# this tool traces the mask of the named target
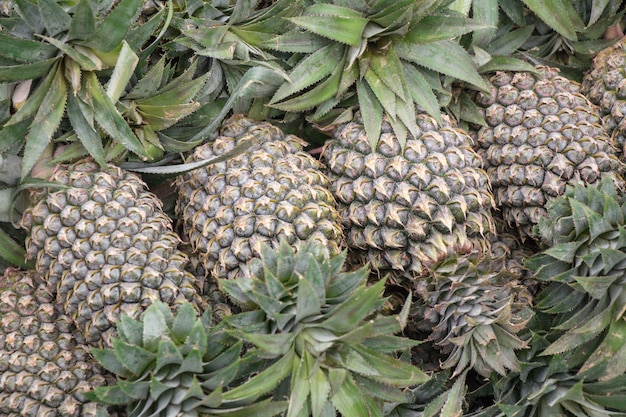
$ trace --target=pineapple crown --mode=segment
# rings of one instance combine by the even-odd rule
[[[258,1],[236,1],[233,6],[223,10],[219,10],[208,2],[198,10],[188,7],[174,24],[180,31],[180,35],[173,40],[176,44],[189,48],[199,55],[210,57],[228,64],[224,69],[234,65],[259,65],[270,66],[280,72],[280,67],[274,62],[276,58],[259,47],[263,39],[285,31],[288,25],[288,18],[292,17],[301,6],[301,1],[281,0],[276,1],[268,7],[258,10],[257,5]]]
[[[515,274],[507,270],[497,270],[499,260],[475,251],[466,255],[451,256],[434,267],[430,278],[422,283],[420,292],[423,303],[421,316],[433,325],[429,339],[449,357],[441,364],[443,368],[455,368],[453,376],[460,375],[466,368],[472,368],[480,374],[487,377],[494,371],[503,376],[509,370],[519,371],[520,367],[515,351],[529,346],[517,335],[532,317],[531,296],[524,286],[517,283]]]
[[[269,245],[262,245],[260,258],[254,258],[247,267],[247,271],[241,278],[234,280],[220,280],[220,288],[237,304],[250,312],[236,317],[237,322],[231,322],[236,328],[251,330],[242,320],[249,314],[255,326],[262,326],[253,330],[268,334],[295,332],[305,323],[314,323],[353,296],[366,280],[368,272],[366,266],[354,272],[342,272],[346,254],[342,253],[332,258],[329,249],[312,239],[303,242],[298,253],[282,238],[276,250]],[[358,322],[352,321],[341,327],[340,322],[336,330],[341,331],[349,331]],[[382,299],[364,308],[370,308],[363,313],[368,314],[384,303]]]
[[[101,141],[93,126],[93,118],[110,119],[109,133],[115,136],[111,114],[115,113],[121,119],[111,100],[98,80],[95,72],[117,66],[116,76],[121,76],[120,71],[124,68],[131,67],[133,60],[139,60],[133,51],[133,46],[125,39],[133,37],[128,33],[139,12],[141,0],[122,0],[113,9],[107,9],[105,1],[95,4],[88,0],[80,1],[70,8],[64,8],[60,2],[53,0],[45,0],[35,3],[25,0],[16,0],[14,4],[14,18],[4,21],[0,54],[2,61],[0,68],[0,82],[17,83],[12,98],[16,110],[0,131],[0,152],[22,147],[25,142],[22,178],[28,174],[55,134],[65,115],[72,116],[71,120],[89,129],[90,136],[78,129],[79,135],[88,145],[96,139],[99,145]],[[132,150],[147,158],[146,151],[138,147]],[[113,80],[108,88],[113,88],[119,80]],[[145,38],[145,34],[135,39],[141,43]]]
[[[590,64],[591,59],[597,52],[606,48],[614,41],[605,36],[612,30],[617,29],[617,37],[621,33],[620,22],[624,18],[625,11],[620,1],[610,1],[599,3],[593,2],[589,3],[574,0],[548,1],[543,2],[523,1],[529,12],[525,13],[510,13],[512,9],[508,8],[504,11],[506,20],[528,32],[528,36],[518,49],[524,53],[545,64],[559,67],[568,73],[568,77],[580,80]]]
[[[159,160],[165,152],[184,152],[200,142],[184,143],[185,138],[176,131],[161,133],[200,108],[197,97],[210,75],[196,76],[196,62],[191,62],[186,70],[179,74],[174,66],[163,58],[155,62],[149,56],[165,28],[161,29],[168,9],[163,9],[142,25],[135,24],[142,5],[141,0],[122,0],[113,7],[107,7],[108,2],[79,1],[70,8],[55,0],[43,0],[34,4],[27,0],[17,0],[14,6],[14,17],[3,22],[0,46],[0,82],[12,83],[12,101],[15,111],[0,128],[0,152],[16,153],[23,147],[22,179],[29,174],[53,139],[71,144],[55,160],[64,161],[90,154],[102,167],[109,161],[126,157],[149,161]],[[152,44],[142,49],[147,40],[152,40]]]
[[[269,52],[259,47],[262,40],[285,31],[289,23],[286,19],[294,14],[300,7],[300,1],[284,0],[273,1],[271,5],[264,7],[259,0],[250,1],[219,1],[185,2],[183,7],[176,11],[167,34],[168,41],[162,48],[180,58],[197,57],[207,64],[203,71],[211,74],[212,95],[219,98],[220,104],[225,110],[216,118],[211,114],[206,115],[211,117],[204,122],[204,128],[194,136],[204,140],[214,131],[217,125],[231,108],[235,114],[244,113],[258,120],[267,118],[270,109],[264,105],[275,89],[288,78],[280,59]],[[203,123],[193,123],[199,127]]]
[[[342,1],[320,1],[307,2],[296,16],[289,18],[293,26],[290,30],[262,43],[262,47],[275,51],[301,54],[289,73],[289,79],[280,86],[269,103],[271,107],[288,112],[303,112],[315,109],[310,119],[323,124],[330,120],[336,123],[346,116],[338,106],[356,94],[358,105],[364,117],[366,131],[373,149],[380,135],[383,114],[387,115],[400,142],[404,143],[408,133],[417,136],[415,114],[422,109],[441,122],[437,92],[446,93],[439,78],[441,73],[487,91],[489,86],[478,73],[470,55],[455,39],[460,36],[482,26],[475,21],[449,9],[447,0],[416,2],[412,0]]]
[[[560,336],[542,353],[546,355],[555,354],[586,346],[594,351],[580,371],[595,374],[601,372],[615,376],[626,372],[626,360],[618,352],[624,352],[623,338],[626,334],[626,318],[625,314],[626,296],[626,280],[624,270],[626,262],[626,201],[611,177],[603,177],[596,185],[577,184],[568,188],[565,194],[552,200],[547,206],[548,216],[541,220],[537,228],[546,249],[528,259],[526,265],[533,272],[536,279],[547,282],[548,286],[537,297],[537,309],[555,315],[558,324],[555,328]]]
[[[253,403],[231,396],[227,399],[225,395],[227,386],[240,378],[242,343],[230,338],[219,325],[211,325],[211,309],[198,318],[196,311],[190,303],[183,303],[175,316],[165,303],[156,302],[145,310],[139,321],[123,314],[117,324],[119,338],[114,338],[111,349],[92,349],[93,356],[108,370],[117,376],[117,384],[105,387],[99,387],[87,394],[92,400],[111,405],[128,404],[129,417],[137,417],[146,415],[225,416],[257,415],[271,417],[285,409],[285,403],[264,400]]]
[[[495,405],[473,415],[477,417],[547,415],[563,416],[567,415],[608,417],[622,414],[626,409],[626,404],[616,398],[624,398],[626,383],[626,375],[613,376],[607,375],[599,378],[581,374],[579,365],[589,357],[590,351],[583,348],[564,353],[545,355],[545,348],[550,345],[552,337],[550,329],[553,324],[540,314],[529,325],[530,334],[529,343],[530,348],[519,352],[521,367],[520,372],[511,372],[504,376],[493,380]]]
[[[404,395],[398,388],[414,385],[425,381],[429,378],[419,369],[395,357],[394,352],[414,346],[416,342],[394,335],[405,326],[410,300],[398,317],[372,315],[383,304],[382,292],[385,282],[383,279],[370,287],[366,285],[368,270],[364,268],[351,272],[341,272],[346,253],[331,256],[327,249],[313,239],[308,239],[296,251],[283,240],[275,250],[265,245],[260,258],[252,261],[249,275],[230,281],[222,280],[220,284],[225,293],[247,310],[225,319],[233,335],[256,346],[249,354],[273,360],[273,364],[249,381],[251,387],[255,384],[259,389],[245,393],[250,395],[279,390],[284,379],[290,388],[287,416],[311,415],[315,417],[334,414],[335,409],[345,416],[356,417],[379,415],[383,401],[405,401]],[[244,395],[236,387],[231,395]]]

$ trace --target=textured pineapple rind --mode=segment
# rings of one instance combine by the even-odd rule
[[[487,251],[489,238],[496,231],[491,213],[494,203],[488,178],[482,167],[482,161],[473,149],[472,140],[463,130],[458,129],[445,117],[443,126],[439,127],[433,118],[425,114],[417,115],[419,135],[408,138],[403,148],[387,120],[383,121],[382,131],[376,150],[372,151],[360,114],[353,121],[339,126],[323,154],[344,227],[348,230],[346,238],[348,247],[376,270],[393,273],[410,280],[427,272],[430,267],[453,253],[467,253],[473,250]]]
[[[488,376],[495,371],[503,376],[507,369],[518,371],[519,365],[514,352],[519,349],[528,348],[527,344],[517,336],[532,317],[532,297],[529,291],[517,281],[519,277],[511,270],[501,269],[504,260],[495,254],[480,257],[477,252],[462,256],[454,256],[435,266],[432,274],[429,279],[420,281],[418,291],[423,301],[416,310],[414,318],[420,327],[429,334],[428,339],[448,357],[442,364],[443,368],[456,368],[455,374],[459,374],[468,366],[473,368],[481,375]]]
[[[526,237],[537,238],[532,229],[546,214],[545,206],[548,200],[564,193],[567,184],[584,183],[594,183],[605,175],[615,176],[615,181],[622,181],[620,174],[625,169],[617,156],[612,140],[604,128],[596,107],[580,93],[580,85],[559,75],[558,70],[548,67],[538,67],[539,76],[526,72],[498,72],[490,78],[493,87],[491,93],[478,93],[476,100],[488,125],[477,132],[476,148],[483,160],[494,190],[496,203],[509,227],[519,228]]]
[[[0,414],[4,416],[61,417],[95,417],[100,406],[85,399],[84,392],[111,382],[92,358],[82,336],[77,330],[71,318],[63,313],[43,279],[34,271],[20,271],[9,268],[0,280]]]
[[[26,241],[27,257],[36,260],[36,266],[56,295],[57,302],[63,306],[65,313],[72,317],[90,345],[97,346],[108,346],[115,331],[115,324],[122,311],[135,318],[156,299],[172,305],[188,300],[200,305],[199,295],[192,275],[184,270],[189,258],[177,248],[180,239],[172,230],[171,221],[161,209],[161,203],[156,196],[148,191],[146,186],[137,175],[112,166],[102,169],[90,160],[59,167],[50,179],[62,185],[58,188],[39,190],[33,193],[33,203],[23,214],[22,225],[29,233]]]
[[[243,153],[226,161],[195,170],[180,177],[178,182],[179,196],[176,213],[183,219],[184,230],[195,252],[203,259],[206,270],[216,278],[233,278],[240,275],[248,260],[259,256],[262,244],[268,243],[276,247],[282,237],[296,247],[309,238],[315,238],[334,254],[341,251],[342,231],[335,201],[328,188],[328,179],[321,171],[320,163],[302,150],[305,142],[293,135],[286,135],[278,128],[266,122],[259,123],[238,114],[224,123],[218,136],[210,143],[197,147],[187,162],[202,160],[219,156],[245,141],[250,140],[254,143]]]
[[[610,47],[603,50],[595,56],[590,69],[583,78],[581,86],[581,91],[589,100],[600,108],[605,126],[616,142],[622,153],[621,157],[624,158],[624,147],[626,145],[626,37]]]

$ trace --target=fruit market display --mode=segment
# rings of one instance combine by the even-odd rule
[[[609,417],[626,415],[626,36],[626,5],[620,0],[197,0],[0,0],[0,417],[48,417]]]

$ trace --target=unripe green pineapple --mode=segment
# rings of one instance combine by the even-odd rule
[[[107,378],[90,354],[83,338],[75,327],[70,317],[64,314],[41,276],[34,271],[24,271],[8,268],[0,279],[0,415],[10,417],[96,417],[100,406],[88,400],[84,393],[107,383]]]
[[[559,75],[558,70],[547,67],[539,67],[540,76],[527,72],[497,72],[490,80],[493,85],[491,93],[478,93],[476,101],[480,107],[487,124],[477,134],[477,150],[482,157],[494,190],[495,201],[509,227],[519,228],[524,235],[534,237],[533,228],[546,213],[545,205],[549,199],[564,194],[566,185],[577,183],[595,183],[604,175],[619,177],[623,167],[616,155],[611,141],[594,106],[579,91],[579,85]]]
[[[22,225],[29,233],[26,242],[27,255],[36,261],[38,271],[44,276],[66,313],[74,319],[90,345],[108,346],[115,329],[115,323],[122,311],[135,318],[154,301],[176,304],[188,300],[199,304],[198,292],[192,275],[184,270],[189,259],[177,248],[180,239],[172,230],[170,220],[161,209],[160,201],[147,188],[138,176],[111,165],[102,170],[95,162],[88,160],[69,165],[58,166],[50,180],[62,184],[57,188],[44,189],[34,192],[32,206],[23,213]]]
[[[619,149],[623,154],[626,141],[626,37],[597,54],[589,71],[584,76],[581,87],[581,92],[593,103],[599,106],[605,123],[605,128],[612,134]]]
[[[294,246],[309,238],[316,239],[333,253],[339,253],[342,232],[334,199],[327,187],[328,180],[320,170],[320,164],[308,154],[302,151],[303,141],[292,135],[285,135],[280,129],[266,122],[259,123],[242,116],[235,116],[224,123],[219,136],[210,142],[197,148],[186,162],[191,162],[220,156],[246,141],[252,141],[252,145],[241,154],[219,163],[187,173],[179,178],[179,198],[177,210],[193,248],[203,260],[207,272],[218,278],[232,278],[240,274],[242,266],[253,257],[259,256],[261,245],[265,243],[278,244],[280,238],[284,238]]]
[[[419,293],[422,299],[413,318],[418,327],[430,334],[429,339],[447,357],[442,364],[443,368],[455,368],[453,375],[458,375],[468,368],[472,368],[481,375],[487,377],[494,371],[501,375],[505,375],[507,371],[520,369],[515,351],[527,347],[526,343],[517,336],[518,332],[523,329],[532,316],[532,297],[526,288],[517,282],[517,277],[511,270],[499,269],[501,260],[493,256],[485,256],[474,252],[464,256],[452,256],[434,267],[430,279],[420,281]]]
[[[418,136],[408,136],[404,148],[385,117],[376,150],[372,151],[361,117],[358,113],[351,122],[339,126],[323,154],[332,182],[332,190],[339,204],[341,217],[346,228],[348,246],[376,269],[382,271],[392,271],[409,279],[427,273],[430,267],[453,253],[468,253],[474,250],[485,251],[490,237],[496,230],[490,210],[494,203],[487,174],[481,168],[481,160],[472,147],[472,139],[463,131],[456,128],[444,117],[444,125],[439,127],[434,118],[422,113],[417,116]]]

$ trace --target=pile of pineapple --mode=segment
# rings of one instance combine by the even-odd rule
[[[242,416],[331,417],[532,417],[537,416],[606,417],[626,414],[626,39],[623,1],[419,0],[168,0],[0,0],[0,416],[238,417]]]

